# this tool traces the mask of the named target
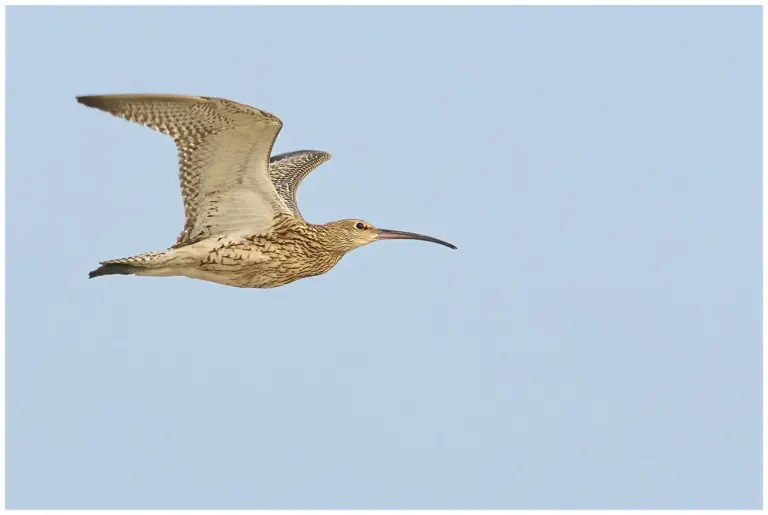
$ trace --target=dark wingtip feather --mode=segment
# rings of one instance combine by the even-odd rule
[[[90,107],[98,107],[99,103],[99,96],[91,95],[85,95],[81,96],[76,97],[77,102],[83,105]]]
[[[129,264],[111,263],[103,264],[98,268],[90,272],[89,273],[89,278],[93,278],[106,275],[130,275],[135,273],[141,267]]]

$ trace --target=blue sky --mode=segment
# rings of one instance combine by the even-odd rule
[[[6,492],[8,508],[761,508],[761,8],[15,8],[7,12],[7,175]],[[459,245],[457,252],[422,242],[382,242],[354,251],[328,274],[272,290],[243,290],[179,278],[110,277],[87,280],[98,261],[168,247],[184,224],[173,143],[164,136],[76,104],[75,95],[132,92],[184,93],[226,97],[268,110],[285,122],[275,152],[316,147],[335,156],[306,180],[298,196],[304,216],[316,223],[355,216],[383,227],[427,233]]]

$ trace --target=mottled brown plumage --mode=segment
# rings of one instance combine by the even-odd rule
[[[88,276],[93,277],[104,275],[183,276],[237,287],[266,288],[281,286],[302,278],[323,274],[335,266],[347,252],[377,240],[388,239],[421,239],[456,248],[449,243],[419,234],[379,229],[359,219],[343,220],[321,225],[306,223],[296,203],[296,192],[302,180],[313,170],[332,157],[328,152],[303,150],[270,157],[271,149],[283,123],[274,115],[246,105],[219,98],[153,94],[149,95],[110,95],[77,97],[80,103],[146,126],[173,137],[178,150],[180,167],[179,176],[185,212],[185,225],[175,244],[165,251],[150,252],[131,257],[105,261]]]

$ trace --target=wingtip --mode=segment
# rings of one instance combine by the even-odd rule
[[[129,275],[136,274],[137,271],[141,270],[140,266],[124,263],[111,263],[107,262],[101,264],[98,268],[89,272],[89,279],[107,275]]]
[[[91,279],[105,275],[105,270],[108,268],[103,264],[98,267],[98,268],[93,270],[89,272],[88,277],[90,279]]]
[[[93,102],[93,97],[91,96],[81,95],[83,96],[78,96],[76,97],[76,101],[80,104],[89,107],[94,107]]]
[[[92,95],[82,95],[75,97],[77,102],[83,105],[90,107],[96,107],[98,96]]]

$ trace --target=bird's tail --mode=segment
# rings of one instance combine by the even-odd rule
[[[110,263],[105,263],[89,273],[89,278],[93,278],[106,275],[132,275],[141,270],[142,267],[130,264]]]
[[[151,275],[155,276],[172,275],[167,269],[166,265],[173,259],[173,251],[150,252],[130,257],[99,262],[101,266],[89,273],[89,278],[93,278],[108,275]]]

